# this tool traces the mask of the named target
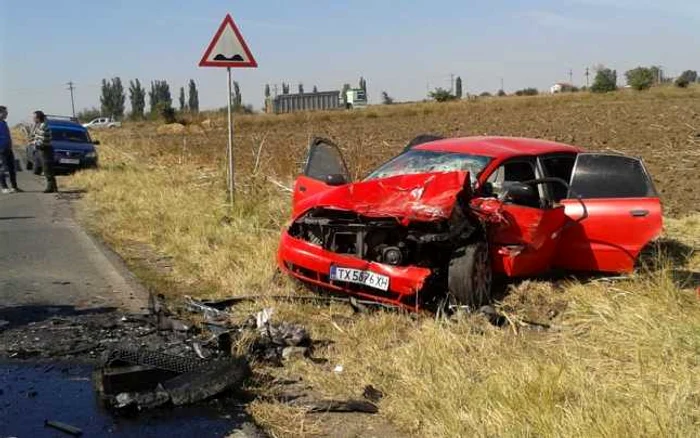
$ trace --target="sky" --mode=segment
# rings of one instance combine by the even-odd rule
[[[497,92],[502,80],[507,93],[529,86],[545,90],[556,81],[568,81],[571,68],[574,84],[585,85],[584,69],[601,64],[617,69],[619,79],[624,71],[639,65],[661,65],[671,77],[686,69],[700,70],[700,0],[562,0],[484,1],[442,0],[401,2],[394,0],[287,0],[227,1],[203,0],[184,2],[157,0],[85,1],[71,0],[0,0],[0,104],[10,107],[10,124],[27,119],[32,110],[40,108],[51,114],[71,114],[71,102],[66,82],[74,82],[76,111],[98,106],[101,79],[119,76],[124,83],[136,78],[147,84],[156,79],[167,79],[175,102],[180,88],[191,78],[199,85],[201,109],[224,107],[226,103],[226,69],[197,67],[200,57],[227,12],[233,16],[259,65],[258,69],[237,69],[232,73],[241,86],[243,102],[262,107],[264,84],[290,83],[293,91],[301,81],[309,92],[315,84],[321,90],[339,90],[345,82],[356,85],[361,75],[367,79],[370,103],[380,103],[382,90],[398,101],[421,100],[434,87],[450,88],[451,74],[462,77],[466,93]]]

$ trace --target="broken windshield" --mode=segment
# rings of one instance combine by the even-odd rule
[[[472,182],[475,182],[478,174],[484,169],[491,159],[490,157],[458,153],[443,152],[420,150],[414,149],[400,155],[381,166],[369,175],[366,180],[385,178],[399,175],[440,172],[465,171],[469,171]]]

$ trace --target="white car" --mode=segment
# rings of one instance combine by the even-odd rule
[[[82,125],[83,127],[88,128],[112,128],[121,127],[121,122],[115,120],[111,118],[104,117],[94,119],[88,123]]]

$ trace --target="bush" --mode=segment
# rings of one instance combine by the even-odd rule
[[[696,71],[686,70],[675,80],[675,85],[681,88],[686,88],[689,84],[698,81],[698,75]]]
[[[506,96],[507,95],[503,89],[499,89],[497,93],[497,96],[502,97]]]
[[[614,91],[617,89],[617,75],[616,71],[608,68],[600,68],[596,74],[593,84],[591,87],[592,92],[600,93],[604,93]]]
[[[160,109],[160,115],[164,120],[166,124],[169,124],[174,123],[177,121],[176,117],[176,113],[175,109],[170,106],[163,105]]]
[[[650,68],[642,67],[638,67],[628,71],[625,74],[627,82],[632,88],[638,91],[649,89],[653,84],[655,80],[654,72]]]
[[[438,102],[443,102],[452,101],[458,98],[449,91],[442,88],[436,88],[434,91],[430,92],[430,97]]]
[[[515,92],[516,96],[531,96],[538,95],[539,91],[535,88],[529,87]]]
[[[493,95],[489,92],[485,92],[487,91],[483,92],[478,96],[483,97],[490,97]]]

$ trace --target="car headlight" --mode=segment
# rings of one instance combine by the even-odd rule
[[[97,153],[94,151],[93,151],[85,154],[85,158],[92,159],[98,158],[97,157]]]

